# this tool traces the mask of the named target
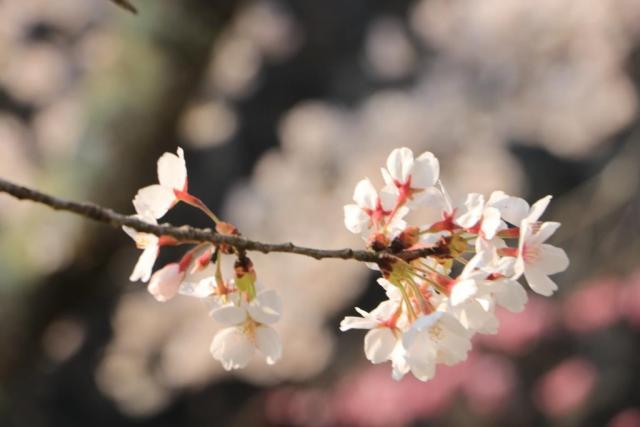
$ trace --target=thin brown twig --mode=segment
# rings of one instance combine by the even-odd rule
[[[111,0],[111,2],[124,9],[134,14],[138,13],[137,9],[127,0]]]
[[[224,244],[235,248],[240,251],[256,251],[264,253],[288,253],[306,256],[318,259],[350,259],[362,262],[378,263],[392,256],[407,261],[431,255],[438,255],[438,248],[424,248],[404,251],[392,254],[386,251],[378,252],[364,250],[344,249],[321,249],[298,246],[290,242],[286,243],[266,243],[252,240],[239,236],[232,236],[220,234],[211,229],[204,229],[187,226],[175,226],[168,224],[157,225],[148,223],[132,216],[123,215],[112,210],[93,203],[71,201],[58,198],[27,187],[15,184],[0,178],[0,193],[5,193],[21,200],[28,200],[45,205],[55,210],[71,212],[90,219],[116,227],[128,226],[138,231],[153,234],[159,236],[170,236],[180,241],[210,242],[217,245]]]

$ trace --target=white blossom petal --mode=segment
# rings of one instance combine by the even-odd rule
[[[142,282],[146,282],[150,279],[153,269],[156,260],[159,252],[159,248],[156,243],[155,245],[150,245],[145,248],[141,254],[138,260],[130,277],[130,281],[134,281],[141,280]]]
[[[527,282],[533,291],[544,296],[551,296],[558,288],[554,281],[549,278],[543,271],[534,267],[527,266],[524,273]]]
[[[414,162],[413,153],[409,148],[403,147],[392,150],[387,160],[387,168],[393,179],[401,183],[405,183],[410,173]]]
[[[210,347],[210,351],[213,357],[220,362],[225,370],[241,369],[247,366],[253,356],[255,349],[249,338],[244,334],[240,328],[236,327],[229,327],[219,331],[214,337]]]
[[[439,176],[439,160],[430,152],[425,152],[416,158],[413,164],[413,170],[411,171],[412,179],[411,187],[418,188],[422,189],[434,186],[438,180]]]
[[[509,196],[501,191],[494,191],[489,198],[488,205],[497,208],[500,212],[502,218],[506,221],[514,225],[519,225],[524,218],[529,214],[529,204],[523,199],[517,197]]]
[[[521,284],[513,280],[503,279],[505,280],[499,280],[494,283],[496,300],[497,304],[514,313],[523,311],[528,299],[527,293]]]
[[[529,243],[541,243],[547,240],[550,236],[554,234],[556,230],[562,225],[558,222],[554,222],[548,221],[550,222],[545,222],[541,224],[537,232],[530,237]]]
[[[228,303],[223,305],[216,307],[210,310],[209,315],[217,321],[223,324],[228,326],[241,324],[245,322],[247,317],[247,313],[246,310],[231,303]]]
[[[164,153],[159,159],[157,165],[157,170],[159,183],[163,186],[173,190],[173,189],[183,191],[185,188],[187,180],[187,173],[183,150],[179,147],[176,154],[170,153]]]
[[[178,292],[182,295],[201,299],[209,297],[215,292],[215,280],[212,276],[198,281],[187,281],[187,278],[181,285]]]
[[[552,198],[552,195],[547,195],[536,202],[532,205],[529,213],[526,218],[530,222],[534,222],[538,221],[543,214],[546,209]]]
[[[282,344],[276,331],[271,326],[261,325],[255,329],[256,346],[261,353],[265,356],[267,364],[272,365],[280,359],[282,355]]]
[[[277,322],[281,316],[282,308],[282,303],[280,297],[274,289],[270,289],[259,293],[248,305],[248,311],[251,317],[259,323],[270,324]]]
[[[179,269],[179,265],[176,263],[171,263],[166,265],[161,269],[157,271],[151,276],[149,284],[147,287],[148,292],[153,295],[155,299],[161,302],[165,302],[173,298],[177,293],[179,287],[184,275]]]
[[[459,305],[465,302],[470,298],[474,296],[478,292],[478,288],[475,280],[462,280],[454,285],[451,291],[450,300],[452,305],[455,306]]]
[[[547,244],[542,244],[539,248],[539,257],[536,263],[536,267],[548,275],[561,272],[567,269],[569,265],[569,259],[566,253],[563,249]]]
[[[365,335],[364,344],[365,353],[368,360],[375,364],[381,363],[387,361],[390,357],[396,345],[397,339],[390,328],[381,327],[372,329]]]
[[[493,239],[497,232],[503,224],[501,220],[501,215],[499,210],[493,207],[486,207],[483,212],[482,224],[481,225],[481,230],[485,238],[489,240]]]
[[[352,316],[347,316],[341,321],[340,326],[340,330],[344,332],[351,329],[371,329],[376,327],[378,323],[374,319]]]
[[[455,222],[462,227],[467,228],[472,227],[480,221],[484,207],[484,197],[478,193],[471,193],[468,194],[464,203],[465,209],[462,214],[455,218]]]
[[[370,217],[357,205],[354,204],[344,205],[344,222],[346,229],[355,234],[360,234],[366,231],[370,223]]]
[[[378,199],[378,195],[376,189],[368,178],[366,178],[359,181],[356,186],[353,195],[353,199],[359,207],[364,208],[371,209],[375,209],[377,204]]]
[[[176,203],[176,198],[174,192],[170,189],[161,185],[155,184],[143,188],[139,190],[134,198],[133,202],[137,209],[143,210],[143,213],[153,216],[155,218],[160,218],[165,215],[170,208]]]

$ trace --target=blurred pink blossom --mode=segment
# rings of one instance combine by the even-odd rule
[[[637,272],[631,276],[626,287],[619,293],[619,301],[620,311],[627,319],[630,324],[635,328],[640,329],[640,272]]]
[[[619,320],[621,314],[618,305],[618,298],[622,287],[620,280],[613,278],[600,278],[586,284],[581,288],[569,296],[563,305],[563,310],[562,314],[565,327],[570,331],[580,333],[590,332],[605,328]]]
[[[419,381],[412,377],[407,377],[400,381],[395,381],[390,377],[386,368],[382,366],[372,366],[364,369],[347,378],[338,386],[333,395],[333,403],[336,417],[335,424],[345,425],[375,427],[400,426],[405,425],[417,418],[436,415],[446,409],[452,401],[464,374],[467,364],[462,364],[452,368],[441,368],[433,380],[425,383]]]
[[[629,408],[620,412],[608,423],[608,427],[640,427],[640,409],[634,408]]]
[[[594,387],[597,377],[597,372],[594,366],[587,360],[577,357],[565,360],[542,376],[534,387],[534,400],[539,409],[544,413],[550,416],[562,416],[575,409],[585,401]]]
[[[493,335],[477,335],[475,341],[491,348],[500,350],[513,355],[523,354],[542,337],[548,334],[552,331],[555,322],[556,314],[554,304],[538,296],[530,296],[529,301],[526,306],[524,311],[520,313],[514,313],[501,309],[497,310],[497,316],[500,323],[500,327],[497,334]]]
[[[517,380],[513,364],[508,359],[498,356],[485,354],[481,354],[472,359],[470,368],[462,384],[462,388],[468,400],[468,404],[474,412],[483,415],[494,414],[500,412],[509,401],[509,397],[514,390]]]

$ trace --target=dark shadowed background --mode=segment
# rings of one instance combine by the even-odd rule
[[[138,253],[123,232],[0,195],[0,427],[133,426],[277,426],[308,427],[343,426],[640,426],[640,117],[637,112],[640,83],[640,3],[636,0],[546,0],[282,1],[138,0],[136,17],[103,0],[0,0],[0,176],[62,197],[93,201],[129,214],[136,189],[155,182],[155,161],[162,152],[185,147],[191,192],[252,238],[330,248],[362,245],[342,225],[342,205],[349,203],[355,182],[366,175],[381,184],[378,170],[394,147],[433,151],[441,160],[443,180],[454,197],[499,189],[534,200],[549,193],[556,196],[546,217],[564,223],[554,242],[566,249],[573,263],[557,280],[561,290],[550,299],[532,296],[524,314],[502,313],[499,335],[478,337],[468,361],[454,368],[441,368],[432,382],[391,381],[389,366],[370,366],[363,355],[361,333],[338,334],[337,323],[357,305],[371,310],[383,296],[365,266],[349,261],[316,261],[287,255],[253,256],[260,281],[282,293],[286,313],[277,328],[284,340],[284,358],[272,368],[257,359],[246,370],[228,375],[207,350],[217,326],[198,302],[182,297],[160,305],[142,287],[127,280]],[[172,223],[208,226],[207,217],[182,205],[166,218]],[[158,266],[177,255],[167,250]]]

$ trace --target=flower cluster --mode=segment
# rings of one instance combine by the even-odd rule
[[[143,251],[129,280],[148,282],[147,290],[159,301],[164,303],[179,294],[199,298],[207,304],[210,316],[226,327],[213,337],[210,350],[214,358],[220,361],[226,370],[243,368],[250,362],[256,350],[263,354],[268,364],[273,364],[281,357],[282,349],[279,337],[271,325],[280,319],[281,303],[276,291],[263,289],[256,282],[256,273],[251,261],[244,252],[228,246],[206,243],[178,241],[170,236],[158,236],[123,227],[125,231]],[[157,162],[158,183],[140,189],[133,200],[137,218],[153,225],[180,201],[200,209],[214,221],[216,232],[226,235],[240,235],[233,225],[223,222],[199,199],[189,193],[186,166],[183,151],[179,147],[177,154],[164,153]],[[162,247],[186,244],[192,245],[177,263],[172,261],[153,273],[154,265]],[[223,277],[221,263],[224,255],[236,257],[233,277],[227,280]]]
[[[370,250],[380,254],[382,260],[371,267],[381,272],[378,282],[386,291],[387,299],[370,312],[355,308],[361,317],[348,316],[341,323],[340,330],[367,329],[364,344],[366,357],[374,364],[391,361],[393,378],[399,379],[409,372],[424,382],[433,377],[438,363],[452,365],[465,360],[471,347],[471,338],[475,333],[492,334],[497,332],[498,325],[495,310],[498,305],[512,312],[522,311],[527,301],[527,293],[518,280],[524,276],[529,287],[538,294],[550,296],[558,287],[548,276],[565,270],[570,262],[564,251],[545,242],[561,225],[556,222],[541,222],[541,218],[552,197],[545,196],[531,206],[523,199],[496,190],[486,199],[482,194],[470,193],[460,204],[453,204],[439,179],[439,162],[432,153],[426,152],[416,158],[408,147],[392,150],[382,171],[385,186],[378,192],[369,179],[363,179],[356,186],[353,198],[355,203],[344,207],[345,225],[349,231],[362,236]],[[431,224],[410,225],[406,219],[411,210],[427,205],[441,211],[441,219]]]

